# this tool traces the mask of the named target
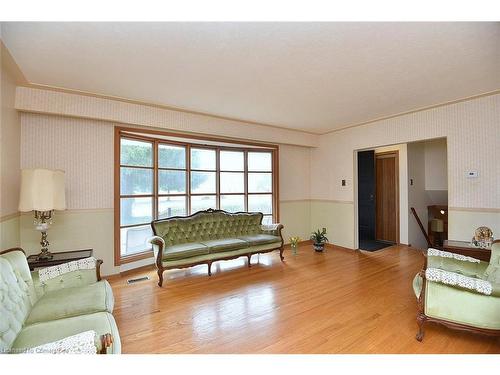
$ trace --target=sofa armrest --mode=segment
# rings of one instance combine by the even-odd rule
[[[40,270],[32,271],[31,274],[37,295],[41,296],[46,292],[71,287],[79,287],[93,284],[101,280],[100,268],[103,262],[101,259],[95,259],[95,268],[79,269],[72,270],[58,275],[50,279],[42,281],[40,279]]]
[[[283,224],[279,223],[275,223],[271,224],[265,224],[261,225],[261,232],[265,234],[269,234],[281,237],[282,241],[283,241],[282,233],[282,229],[284,228]]]
[[[162,267],[163,251],[165,247],[165,242],[163,238],[159,236],[153,236],[146,241],[151,244],[153,249],[154,257],[155,257],[157,266],[160,268]]]

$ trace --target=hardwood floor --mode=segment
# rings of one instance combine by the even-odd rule
[[[419,251],[403,246],[395,246],[376,252],[353,251],[337,248],[327,248],[323,254],[314,253],[310,245],[303,245],[295,258],[289,250],[285,250],[285,263],[280,262],[278,252],[252,257],[252,268],[247,267],[246,258],[214,263],[211,277],[207,276],[207,267],[202,265],[190,269],[166,271],[164,288],[158,288],[155,269],[139,271],[110,279],[115,296],[115,316],[121,336],[123,353],[500,353],[500,338],[496,338],[452,330],[433,324],[426,325],[426,335],[422,344],[416,341],[416,302],[411,285],[413,277],[422,267],[423,259]],[[150,280],[128,285],[126,279],[146,275],[150,276]]]

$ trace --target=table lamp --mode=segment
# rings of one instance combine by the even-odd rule
[[[432,219],[431,222],[431,230],[436,233],[438,234],[438,240],[437,242],[438,246],[442,246],[443,242],[442,241],[442,234],[444,231],[444,224],[443,220],[439,219]]]
[[[53,256],[48,249],[49,245],[47,238],[47,231],[52,221],[55,210],[66,210],[65,195],[64,171],[60,170],[38,169],[23,169],[21,172],[21,185],[19,207],[19,211],[24,212],[34,211],[34,221],[35,229],[41,232],[41,251],[38,255],[39,260],[51,259]]]

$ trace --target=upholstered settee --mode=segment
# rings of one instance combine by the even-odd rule
[[[492,335],[500,336],[500,242],[496,241],[492,246],[491,258],[489,263],[461,255],[433,249],[426,250],[424,268],[414,277],[413,286],[418,306],[417,321],[419,329],[415,339],[422,341],[424,334],[424,323],[429,322],[439,323],[451,328],[465,330]]]
[[[113,293],[108,282],[100,279],[99,267],[102,261],[92,258],[82,261],[72,262],[38,271],[30,272],[23,249],[16,248],[0,252],[0,353],[46,352],[59,352],[65,338],[72,342],[80,336],[94,338],[95,353],[120,353],[121,349],[119,333],[112,312],[114,304]]]
[[[284,226],[280,224],[262,225],[263,214],[246,212],[230,213],[220,210],[209,209],[205,211],[200,211],[190,216],[184,217],[175,217],[153,221],[151,224],[154,235],[149,241],[153,248],[159,280],[158,284],[161,288],[163,281],[163,272],[168,269],[189,267],[200,264],[208,264],[208,275],[211,276],[211,266],[213,262],[247,256],[249,268],[251,266],[250,259],[253,254],[279,250],[281,260],[283,260],[283,248],[284,242],[281,232]]]

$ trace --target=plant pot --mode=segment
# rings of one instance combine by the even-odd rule
[[[313,247],[316,252],[323,252],[324,248],[324,243],[313,243]]]

